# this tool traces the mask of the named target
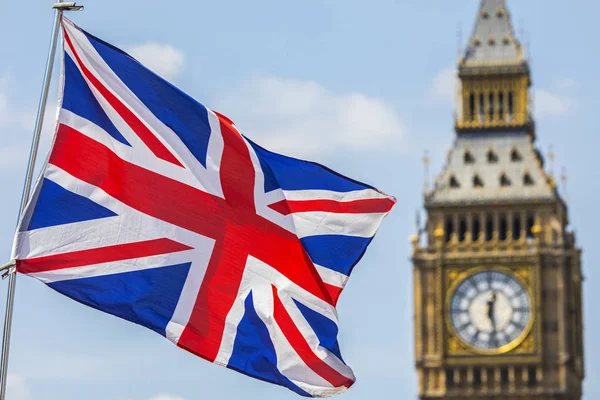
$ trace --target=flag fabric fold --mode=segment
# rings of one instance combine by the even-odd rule
[[[343,392],[356,381],[353,373],[343,360],[337,340],[338,320],[335,306],[355,264],[360,260],[381,222],[394,205],[395,199],[365,184],[349,179],[320,165],[269,152],[241,134],[229,118],[207,108],[149,70],[126,53],[88,33],[63,16],[63,63],[59,112],[52,149],[30,201],[20,221],[13,248],[18,272],[35,278],[76,301],[154,330],[180,347],[211,362],[290,389],[303,396],[327,397]]]

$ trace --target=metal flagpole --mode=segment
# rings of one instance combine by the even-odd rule
[[[59,34],[60,21],[63,11],[78,10],[82,9],[82,6],[77,6],[75,2],[69,2],[63,3],[62,0],[52,6],[56,11],[54,18],[51,41],[45,71],[42,90],[39,102],[29,158],[19,213],[20,218],[29,200],[41,133],[52,73]],[[2,346],[2,354],[0,364],[0,400],[6,400],[6,394],[8,362],[13,310],[15,290],[16,286],[16,275],[13,271],[9,270],[9,279]],[[14,263],[9,263],[10,266],[14,266]]]

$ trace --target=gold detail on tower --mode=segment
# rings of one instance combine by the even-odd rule
[[[458,279],[460,275],[459,272],[455,271],[450,271],[448,275],[448,284],[451,285]]]
[[[455,336],[451,335],[448,340],[448,353],[451,355],[465,355],[469,354],[468,350],[464,344],[457,338]]]
[[[530,278],[531,274],[529,270],[524,269],[522,270],[518,270],[514,272],[515,276],[521,280],[528,286],[530,285]]]
[[[534,353],[536,349],[536,344],[534,335],[530,335],[513,351],[517,354],[527,354]]]
[[[457,130],[478,129],[516,128],[527,126],[531,121],[529,109],[529,91],[530,81],[528,72],[521,72],[513,75],[505,76],[492,75],[486,76],[461,76],[461,112],[457,115],[456,126]]]

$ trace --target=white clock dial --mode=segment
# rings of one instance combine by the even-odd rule
[[[531,307],[531,301],[528,293],[521,282],[508,273],[497,271],[482,271],[474,274],[462,281],[453,292],[450,302],[450,318],[452,326],[459,338],[472,347],[484,351],[493,351],[501,349],[523,338],[530,326],[532,316]]]

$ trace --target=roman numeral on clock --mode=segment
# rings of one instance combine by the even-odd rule
[[[457,331],[460,331],[458,332],[463,333],[470,325],[471,327],[471,323],[472,322],[468,321],[456,327]]]
[[[511,325],[512,325],[519,331],[523,331],[525,329],[525,325],[520,321],[511,321]]]
[[[490,344],[490,348],[495,348],[500,347],[497,335],[497,332],[493,332],[490,334],[490,338],[489,342]]]
[[[477,330],[475,334],[473,335],[469,341],[472,345],[475,345],[479,338],[479,336],[481,333],[481,331]]]

